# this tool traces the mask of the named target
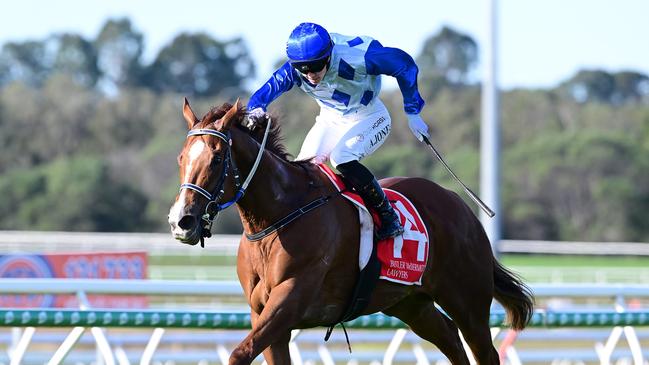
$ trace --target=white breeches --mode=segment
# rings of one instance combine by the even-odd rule
[[[301,160],[313,158],[315,163],[324,163],[329,159],[334,168],[340,164],[355,160],[360,160],[376,151],[386,141],[391,129],[391,118],[386,108],[380,100],[375,100],[370,107],[361,112],[348,115],[341,115],[327,110],[323,108],[316,118],[316,122],[306,136],[296,160]]]

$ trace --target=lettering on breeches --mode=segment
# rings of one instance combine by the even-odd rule
[[[374,134],[371,138],[370,143],[370,147],[373,147],[383,141],[388,135],[390,131],[390,125],[388,124],[374,133]],[[372,129],[374,129],[384,122],[386,118],[382,117],[381,117],[372,125]]]

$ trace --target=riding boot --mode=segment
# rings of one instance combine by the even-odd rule
[[[379,229],[375,231],[375,237],[378,242],[385,239],[403,234],[404,230],[400,223],[399,217],[398,216],[389,202],[387,197],[376,179],[374,179],[369,183],[356,189],[365,202],[378,213],[381,223]]]
[[[390,204],[385,194],[373,174],[357,160],[353,160],[348,162],[340,164],[336,167],[342,174],[345,179],[351,184],[368,206],[376,211],[380,217],[381,223],[378,231],[375,231],[375,238],[379,241],[391,237],[397,236],[403,233],[404,231],[400,224],[398,216]]]

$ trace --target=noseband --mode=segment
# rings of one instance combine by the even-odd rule
[[[207,135],[215,136],[225,142],[227,148],[223,161],[224,167],[214,192],[212,193],[198,185],[190,183],[184,183],[180,185],[180,191],[187,189],[197,192],[208,200],[203,216],[201,217],[200,234],[201,247],[204,247],[204,237],[211,237],[211,227],[215,219],[219,212],[238,202],[244,195],[245,191],[257,169],[264,151],[271,124],[271,120],[268,116],[268,121],[258,154],[249,174],[243,184],[240,183],[240,178],[238,170],[232,158],[231,149],[232,140],[229,133],[224,133],[214,129],[202,129],[190,130],[187,135],[187,138],[194,136]],[[220,201],[224,193],[224,185],[230,169],[232,170],[236,192],[233,198],[229,201],[222,203]]]

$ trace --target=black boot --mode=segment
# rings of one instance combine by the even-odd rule
[[[390,204],[385,194],[374,176],[365,166],[355,160],[338,165],[337,168],[350,183],[369,207],[375,210],[379,215],[381,222],[379,229],[375,233],[375,239],[378,241],[391,237],[400,235],[405,231],[400,224],[398,216]]]
[[[400,223],[398,215],[394,210],[376,179],[373,179],[370,183],[362,187],[356,189],[365,202],[378,213],[381,223],[379,229],[375,231],[375,237],[378,242],[385,239],[403,234],[404,230]]]

